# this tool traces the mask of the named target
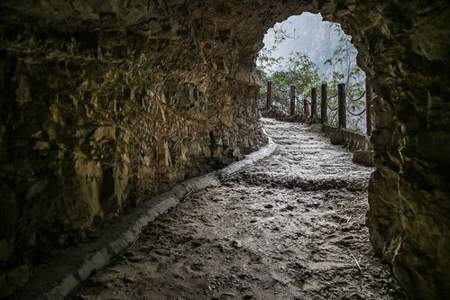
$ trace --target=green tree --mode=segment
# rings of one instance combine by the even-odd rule
[[[279,45],[286,39],[292,38],[285,27],[286,24],[282,23],[277,23],[271,30],[273,33],[274,40],[273,44],[271,48],[263,47],[258,54],[257,61],[257,66],[261,69],[265,70],[269,70],[274,69],[280,65],[282,58],[274,56],[274,53]]]
[[[286,112],[289,112],[290,102],[290,86],[295,86],[296,90],[297,100],[296,106],[300,107],[302,99],[310,97],[310,92],[312,87],[320,86],[320,78],[318,69],[307,56],[299,52],[295,52],[288,57],[286,65],[284,69],[276,71],[273,74],[265,76],[265,80],[272,80],[273,98],[273,104]],[[266,94],[261,95],[265,96]]]

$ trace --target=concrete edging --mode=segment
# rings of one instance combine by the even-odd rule
[[[245,156],[243,160],[237,161],[222,169],[208,174],[187,180],[175,186],[169,191],[150,199],[128,216],[123,218],[119,223],[111,228],[111,234],[98,241],[91,242],[91,245],[79,245],[64,255],[67,259],[62,256],[56,264],[48,267],[43,274],[25,286],[23,291],[19,294],[17,299],[49,299],[54,300],[63,299],[71,293],[78,285],[89,277],[93,272],[102,268],[110,263],[112,259],[136,241],[144,227],[161,215],[177,205],[189,193],[220,185],[220,179],[233,174],[245,167],[271,155],[277,148],[276,144],[269,138],[268,144],[256,151]],[[79,259],[73,259],[70,255],[77,255]]]

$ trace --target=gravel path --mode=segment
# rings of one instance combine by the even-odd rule
[[[177,208],[162,216],[146,228],[137,242],[126,252],[105,269],[96,273],[69,298],[74,299],[305,299],[403,299],[402,293],[384,265],[374,255],[370,245],[366,223],[367,201],[367,183],[372,169],[352,164],[350,154],[338,146],[333,146],[317,132],[303,125],[279,122],[263,118],[266,131],[279,146],[278,150],[271,156],[229,178],[224,178],[221,186],[190,195]]]

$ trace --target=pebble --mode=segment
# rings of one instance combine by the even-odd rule
[[[242,246],[242,245],[239,241],[235,240],[234,239],[231,243],[231,246],[234,248],[241,248]]]

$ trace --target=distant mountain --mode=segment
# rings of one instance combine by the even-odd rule
[[[269,30],[264,39],[265,48],[271,49],[275,44],[276,48],[273,52],[271,56],[286,58],[292,53],[297,52],[301,52],[310,57],[311,61],[316,64],[323,78],[328,79],[331,75],[334,69],[329,65],[324,65],[325,61],[331,58],[335,50],[343,43],[351,43],[350,37],[348,36],[340,29],[336,30],[332,23],[324,21],[320,14],[303,13],[301,16],[292,16],[285,21],[275,25],[275,29],[285,31],[288,37],[278,44],[275,42],[276,36],[273,29]],[[356,48],[355,51],[355,56],[352,60],[356,63]],[[277,68],[278,69],[283,69],[283,64]],[[336,71],[342,71],[340,66]],[[274,69],[268,71],[273,73]]]

